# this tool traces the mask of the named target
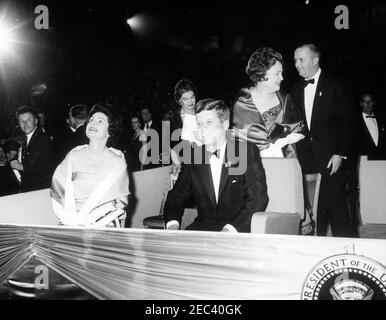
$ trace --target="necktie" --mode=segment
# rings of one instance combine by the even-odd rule
[[[373,115],[367,115],[364,117],[369,118],[377,118]]]
[[[25,161],[24,160],[25,155],[26,151],[27,143],[27,136],[23,136],[22,141],[22,147],[21,162]]]
[[[303,84],[305,88],[308,84],[314,84],[315,80],[316,79],[311,78],[313,79],[305,80],[304,80]]]

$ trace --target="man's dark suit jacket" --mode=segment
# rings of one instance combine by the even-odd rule
[[[21,173],[21,191],[24,192],[46,188],[50,187],[54,166],[54,155],[52,143],[49,137],[44,133],[38,129],[36,129],[29,142],[26,148],[23,144],[22,162],[24,170]]]
[[[77,146],[87,144],[89,143],[89,139],[86,135],[86,125],[82,125],[77,128],[74,133],[68,126],[65,130],[62,135],[57,138],[55,142],[56,163],[60,163],[64,159],[68,152]]]
[[[350,88],[327,74],[323,71],[321,71],[315,94],[311,120],[311,127],[309,130],[307,122],[307,131],[306,138],[298,142],[297,145],[299,160],[305,173],[310,173],[321,172],[325,170],[330,159],[333,154],[349,157],[353,156],[354,131],[356,119],[356,112],[353,108],[353,96]],[[292,96],[295,103],[302,112],[303,119],[306,119],[304,101],[304,89],[303,82],[301,81],[295,85],[292,91]]]
[[[221,231],[226,224],[230,224],[240,232],[250,232],[251,218],[253,213],[265,210],[268,202],[266,179],[265,172],[259,156],[258,149],[254,145],[247,143],[247,161],[247,168],[244,174],[236,175],[229,175],[230,164],[233,167],[237,167],[238,163],[229,164],[226,152],[222,168],[219,191],[218,202],[216,204],[215,194],[210,166],[209,162],[201,164],[185,164],[177,180],[173,189],[168,194],[164,209],[164,219],[166,223],[172,220],[176,220],[180,222],[187,202],[193,194],[198,212],[198,216],[190,229],[194,230],[217,231]],[[195,152],[205,153],[204,148],[196,148]],[[228,139],[226,150],[232,145]],[[239,144],[233,144],[238,151]]]
[[[20,191],[20,186],[18,180],[15,175],[9,163],[2,167],[0,167],[0,197],[17,193]]]
[[[361,112],[360,114],[358,140],[357,147],[358,145],[358,154],[363,155],[368,155],[370,160],[372,159],[376,160],[379,159],[386,159],[386,131],[385,124],[379,116],[376,116],[377,123],[379,136],[378,142],[378,146],[376,146],[373,140],[364,120]]]

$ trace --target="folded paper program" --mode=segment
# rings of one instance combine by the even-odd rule
[[[202,143],[199,141],[198,136],[198,132],[195,115],[190,114],[186,114],[184,115],[183,126],[181,136],[182,140],[186,140],[192,143],[195,143],[200,146]]]
[[[260,151],[260,156],[263,158],[283,158],[282,145],[279,143],[271,143],[268,148],[264,149]]]

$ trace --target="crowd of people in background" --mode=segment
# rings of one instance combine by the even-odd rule
[[[283,78],[284,59],[280,53],[268,47],[262,47],[252,54],[246,67],[246,73],[250,81],[249,85],[242,88],[231,103],[229,123],[238,139],[244,139],[256,146],[261,157],[298,157],[304,173],[321,173],[320,210],[318,217],[318,234],[325,235],[327,224],[331,225],[333,234],[340,236],[353,236],[345,203],[349,176],[355,174],[358,155],[368,155],[370,159],[386,159],[385,121],[377,112],[377,99],[372,92],[352,92],[352,85],[333,76],[320,67],[321,53],[314,44],[305,44],[294,51],[295,66],[302,80],[295,84],[289,94],[280,89]],[[63,121],[64,127],[56,126],[45,112],[26,106],[20,107],[16,113],[16,126],[1,138],[0,162],[0,196],[50,187],[55,169],[65,161],[71,150],[80,146],[97,146],[92,131],[97,127],[90,126],[90,121],[94,121],[96,105],[76,104],[67,108]],[[189,149],[201,143],[196,122],[195,108],[200,86],[187,79],[182,79],[175,85],[173,95],[175,101],[168,106],[157,109],[143,105],[135,110],[123,110],[112,106],[101,110],[103,121],[107,122],[105,148],[108,140],[118,153],[112,152],[111,157],[124,157],[129,172],[149,169],[172,163],[178,173],[183,163],[182,147],[177,152],[172,148],[182,141]],[[158,144],[157,153],[148,161],[149,142]],[[171,141],[170,148],[164,151],[165,128],[170,128],[167,139]],[[107,109],[112,109],[120,120],[112,125],[112,116]],[[80,157],[95,157],[85,149]],[[170,136],[179,128],[180,132],[177,140]],[[109,139],[114,135],[114,145]]]

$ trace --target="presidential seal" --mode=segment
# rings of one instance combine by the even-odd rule
[[[372,259],[366,257],[353,254],[342,254],[330,257],[318,263],[309,273],[303,285],[301,296],[301,300],[381,300],[386,299],[386,267]]]

